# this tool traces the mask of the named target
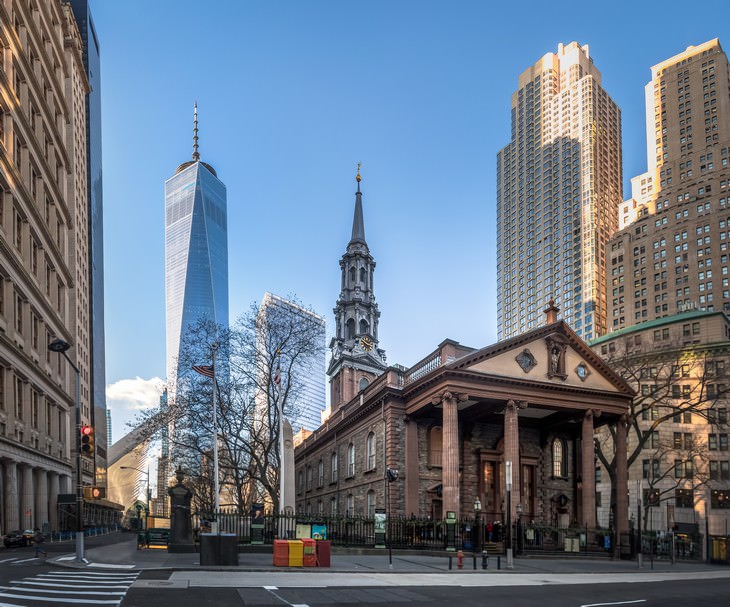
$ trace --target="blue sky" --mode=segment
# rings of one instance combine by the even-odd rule
[[[390,362],[411,366],[447,337],[478,348],[496,341],[495,155],[510,139],[510,98],[521,72],[561,42],[588,44],[606,89],[622,110],[625,193],[631,177],[645,170],[644,90],[652,65],[715,36],[730,46],[728,10],[725,1],[704,1],[701,10],[688,10],[686,2],[629,2],[568,4],[531,2],[409,1],[331,2],[307,1],[92,0],[92,11],[101,45],[102,72],[107,372],[115,440],[122,436],[132,408],[154,400],[165,370],[164,182],[192,153],[192,102],[198,100],[201,157],[214,166],[228,193],[230,311],[233,320],[268,291],[281,295],[295,294],[327,319],[329,332],[339,288],[339,260],[349,239],[353,211],[356,164],[362,162],[366,239],[376,260],[375,289],[381,312],[380,339]]]

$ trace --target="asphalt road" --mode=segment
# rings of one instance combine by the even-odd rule
[[[341,605],[412,605],[502,607],[593,607],[613,605],[628,605],[664,607],[685,607],[699,604],[717,606],[729,605],[730,598],[727,579],[649,583],[586,584],[578,585],[548,583],[544,586],[500,586],[492,587],[436,586],[414,587],[410,586],[368,587],[355,586],[341,587],[298,588],[294,587],[224,588],[199,587],[181,588],[139,587],[143,574],[122,600],[121,607],[165,607],[246,606],[331,607]],[[520,583],[519,577],[514,577],[515,585]]]

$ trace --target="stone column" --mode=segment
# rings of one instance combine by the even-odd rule
[[[520,473],[521,473],[519,451],[519,433],[518,410],[526,408],[527,403],[509,400],[504,411],[504,462],[512,461],[512,469],[511,511],[511,517],[513,521],[517,520],[516,516],[517,506],[521,500]],[[506,475],[506,464],[504,468]],[[506,486],[504,490],[506,493]]]
[[[17,462],[6,460],[4,465],[5,471],[5,477],[4,492],[5,500],[4,504],[5,510],[5,519],[6,531],[11,531],[20,528],[18,484],[17,469]]]
[[[582,438],[581,442],[582,446],[581,460],[582,476],[582,487],[581,496],[582,510],[580,524],[594,529],[596,525],[595,508],[595,463],[594,440],[594,412],[590,410],[584,414],[582,425]]]
[[[40,469],[36,471],[36,482],[34,518],[36,526],[42,529],[44,524],[49,522],[48,507],[48,474],[46,470]]]
[[[460,518],[459,471],[459,446],[458,409],[456,396],[449,392],[445,392],[441,400],[443,409],[442,436],[442,488],[444,514],[449,511],[455,512],[457,517]]]
[[[52,531],[58,531],[58,505],[59,483],[59,475],[54,472],[50,472],[49,475],[50,484],[49,495],[49,521]]]
[[[407,418],[405,420],[405,493],[405,514],[409,515],[413,513],[417,516],[421,516],[419,501],[419,471],[418,448],[418,426],[417,421]]]
[[[33,480],[33,469],[30,465],[26,465],[21,468],[22,482],[21,507],[21,529],[32,529],[34,526],[35,515],[34,506],[34,500],[35,490]]]
[[[59,493],[64,494],[68,494],[72,493],[71,488],[71,475],[59,475]]]
[[[628,532],[628,486],[627,439],[626,435],[627,425],[627,419],[626,415],[622,415],[619,419],[616,432],[616,500],[615,523],[617,533]],[[616,544],[618,545],[619,534]]]

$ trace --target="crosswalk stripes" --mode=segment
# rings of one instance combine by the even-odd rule
[[[9,586],[0,586],[0,607],[27,607],[31,605],[38,607],[44,603],[54,606],[68,605],[81,605],[118,606],[137,577],[139,572],[128,572],[124,573],[80,570],[54,570],[31,577],[11,581]]]
[[[0,564],[8,566],[23,565],[21,564],[36,563],[41,562],[41,558],[37,557],[21,558],[17,557],[13,557],[0,560]]]

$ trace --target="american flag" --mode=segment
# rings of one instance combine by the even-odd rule
[[[280,366],[278,363],[276,368],[274,378],[273,378],[275,383],[279,386],[281,379],[281,371]]]
[[[202,375],[210,378],[214,378],[215,372],[214,374],[214,369],[212,366],[204,365],[199,365],[191,367],[193,370]]]

